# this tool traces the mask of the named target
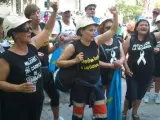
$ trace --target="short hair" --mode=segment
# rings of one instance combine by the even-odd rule
[[[40,10],[40,8],[35,4],[31,4],[27,6],[24,11],[25,17],[29,19],[32,13],[38,11],[36,10]]]
[[[0,17],[0,25],[2,25],[4,20],[4,18]]]

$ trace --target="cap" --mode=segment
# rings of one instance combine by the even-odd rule
[[[90,3],[85,6],[85,11],[86,11],[88,7],[93,6],[96,8],[98,6],[94,3]]]
[[[5,17],[3,22],[4,36],[6,37],[9,30],[13,29],[27,22],[31,21],[31,19],[27,19],[27,18],[16,15],[9,15]]]
[[[83,17],[76,22],[76,27],[77,31],[81,28],[83,28],[90,25],[94,25],[98,26],[98,24],[93,21],[94,20],[86,17]]]

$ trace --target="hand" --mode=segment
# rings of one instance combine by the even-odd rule
[[[115,70],[117,68],[121,68],[122,66],[122,62],[119,60],[115,61],[113,63],[115,67]]]
[[[158,48],[154,48],[154,50],[153,50],[156,55],[159,51],[160,53],[160,49]]]
[[[125,71],[128,76],[132,77],[133,75],[133,73],[128,67]]]
[[[118,13],[117,9],[115,8],[117,7],[111,7],[110,9],[109,7],[109,11],[114,15],[117,15]]]
[[[58,38],[58,41],[60,45],[64,43],[64,36],[62,35],[60,35],[56,38]]]
[[[17,90],[17,92],[28,93],[32,93],[36,91],[36,86],[35,86],[31,83],[29,82],[28,82],[18,85]]]
[[[58,11],[59,5],[59,0],[52,0],[52,2],[50,2],[51,6],[52,7],[54,11]]]
[[[81,52],[75,57],[74,61],[75,59],[76,63],[80,63],[84,58],[84,56],[83,52]]]

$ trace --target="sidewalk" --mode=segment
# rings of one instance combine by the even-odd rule
[[[140,116],[140,120],[160,120],[160,105],[158,105],[154,104],[153,100],[148,104],[146,104],[142,102],[140,108],[138,112]],[[68,107],[69,103],[69,94],[67,94],[61,93],[60,102],[61,103],[60,106],[60,114],[64,119],[65,120],[71,120],[72,114],[72,107]],[[53,120],[52,113],[52,112],[50,108],[49,104],[44,104],[44,105],[42,113],[41,120]],[[92,110],[87,107],[89,106],[86,106],[85,111],[84,120],[92,120]],[[125,93],[126,89],[126,85],[125,80],[122,80],[122,99],[123,97],[122,101],[124,101]],[[129,116],[131,116],[131,110],[129,113]],[[133,120],[130,118],[128,118],[128,120]],[[153,89],[152,92],[153,94]]]

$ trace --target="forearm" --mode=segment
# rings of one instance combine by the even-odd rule
[[[65,60],[57,61],[57,66],[61,68],[64,68],[69,67],[78,63],[73,59],[71,60]]]
[[[128,65],[127,60],[125,60],[123,65],[124,65],[125,70],[126,69],[130,69]]]
[[[102,61],[99,61],[99,64],[101,68],[111,68],[112,66],[112,64],[110,63],[106,63]]]
[[[46,24],[45,29],[48,30],[48,31],[50,35],[55,24],[56,19],[57,11],[54,10],[51,15],[47,23]]]
[[[11,92],[18,92],[18,88],[17,90],[18,86],[19,85],[12,84],[5,81],[0,81],[0,89],[4,91]]]
[[[113,16],[113,24],[111,28],[112,33],[113,37],[116,33],[118,29],[118,14],[114,15]]]

